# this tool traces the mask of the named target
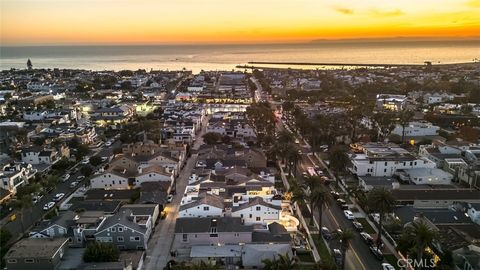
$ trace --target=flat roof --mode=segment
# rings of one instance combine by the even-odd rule
[[[22,239],[13,245],[10,249],[5,256],[6,259],[11,258],[52,258],[61,246],[68,242],[67,238],[59,237],[61,238],[26,238]]]

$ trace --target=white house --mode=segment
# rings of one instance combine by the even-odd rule
[[[90,181],[91,187],[95,189],[128,189],[134,187],[140,187],[142,183],[147,182],[154,182],[165,181],[173,184],[174,176],[170,173],[166,172],[161,168],[157,166],[151,166],[144,168],[140,167],[136,173],[132,173],[132,172],[125,169],[121,169],[117,167],[111,169],[104,173],[94,176]]]
[[[440,127],[436,126],[431,123],[427,122],[410,122],[405,128],[404,133],[405,131],[405,136],[409,137],[430,136],[438,135],[438,133],[440,129]],[[397,124],[391,133],[402,137],[402,133],[403,129],[401,125]]]
[[[215,195],[206,193],[203,197],[185,204],[181,205],[179,211],[179,218],[190,217],[218,217],[223,216],[225,204],[224,206],[224,200],[222,197]]]
[[[16,192],[18,187],[28,183],[28,179],[34,176],[36,170],[33,169],[31,164],[24,165],[20,164],[6,164],[0,172],[0,188],[7,190],[13,194],[17,193]]]
[[[412,169],[405,169],[398,173],[401,179],[405,181],[410,181],[417,185],[449,185],[453,179],[453,175],[440,169],[434,168],[416,168]]]
[[[392,176],[398,169],[427,168],[436,168],[436,163],[425,158],[417,158],[404,149],[392,144],[387,145],[372,143],[370,143],[360,146],[364,153],[358,154],[354,154],[350,156],[351,164],[350,171],[358,176]]]
[[[249,202],[233,208],[231,213],[232,217],[240,217],[245,225],[257,224],[261,224],[266,225],[272,222],[280,220],[281,207],[276,205],[270,204],[266,202],[261,198],[257,197]]]
[[[90,181],[91,187],[93,189],[128,189],[129,187],[128,175],[123,175],[119,172],[111,171],[112,172],[108,172],[92,177]]]

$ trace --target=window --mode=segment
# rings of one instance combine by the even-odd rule
[[[25,263],[34,263],[34,259],[25,259],[25,261],[24,259]]]
[[[112,227],[111,230],[111,232],[116,232],[116,228],[114,227]]]
[[[124,237],[122,236],[118,236],[117,239],[118,242],[124,242]]]
[[[240,217],[243,218],[244,217],[243,214],[240,214]]]
[[[17,263],[17,260],[15,259],[8,259],[8,261],[6,262],[11,263]]]
[[[130,237],[130,241],[138,241],[136,242],[140,241],[140,237],[138,236],[134,237]]]
[[[256,208],[256,211],[260,211],[261,209],[260,205],[259,207],[258,205]]]
[[[387,169],[385,167],[384,172],[387,172]]]
[[[256,217],[256,221],[260,221],[262,219],[260,217]]]
[[[188,240],[188,234],[183,234],[182,236],[182,240],[183,242],[187,242]]]
[[[389,165],[388,164],[388,162],[385,162],[385,166]]]
[[[209,207],[207,206],[206,206],[202,209],[205,211],[209,211]]]
[[[123,232],[123,227],[119,227],[118,230],[118,232]]]
[[[252,218],[252,214],[249,214],[249,218]]]

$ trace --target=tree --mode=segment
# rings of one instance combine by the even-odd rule
[[[398,247],[400,251],[411,256],[416,257],[417,261],[420,262],[426,253],[426,248],[432,246],[433,242],[438,238],[438,233],[434,230],[422,219],[418,219],[406,225],[398,243]]]
[[[335,145],[330,149],[329,154],[329,167],[334,171],[337,187],[338,185],[338,181],[339,175],[345,171],[347,166],[348,165],[350,161],[348,156],[346,153],[345,148],[338,145]]]
[[[370,212],[374,212],[379,214],[378,231],[377,243],[377,247],[380,247],[382,242],[381,238],[382,236],[382,226],[384,218],[386,214],[392,212],[395,205],[395,199],[392,194],[388,189],[384,188],[375,188],[369,192],[367,196],[367,204]]]
[[[12,234],[6,229],[2,227],[1,229],[0,227],[0,258],[4,258],[2,257],[7,253],[9,245],[9,242],[12,237]]]
[[[20,217],[20,221],[22,230],[22,234],[24,233],[26,228],[25,229],[24,222],[25,212],[30,209],[31,210],[33,205],[32,198],[33,197],[29,194],[24,196],[19,200],[18,200],[15,206],[19,211]]]
[[[340,246],[342,253],[342,267],[346,266],[345,265],[346,254],[350,246],[350,242],[355,238],[355,233],[350,229],[346,228],[342,228],[341,230],[336,232],[334,236],[334,238],[338,240],[339,241],[341,246]]]
[[[209,145],[217,144],[222,139],[222,135],[220,133],[212,132],[207,132],[209,133],[205,133],[202,137],[205,143]]]
[[[414,116],[414,112],[409,110],[404,110],[399,113],[399,121],[402,128],[402,135],[401,142],[404,143],[405,141],[405,129],[407,125],[409,125],[410,122]]]
[[[217,265],[215,265],[210,262],[207,263],[203,261],[200,261],[200,262],[192,264],[188,269],[193,270],[217,270],[221,268]]]
[[[322,227],[322,218],[324,207],[329,204],[331,200],[329,194],[325,189],[323,185],[319,185],[312,190],[310,197],[312,209],[313,213],[315,208],[317,211],[318,209],[319,217],[318,223],[319,227]]]
[[[80,169],[80,171],[85,177],[89,177],[93,172],[92,168],[90,166],[86,165],[84,167],[83,165]]]
[[[378,129],[378,138],[385,138],[394,128],[394,117],[395,117],[394,113],[387,111],[389,112],[379,112],[373,115],[374,124]]]
[[[83,257],[84,262],[114,262],[118,261],[120,252],[117,246],[112,243],[94,242],[89,244],[85,250]]]
[[[270,259],[266,259],[262,260],[264,270],[283,270],[298,269],[298,266],[296,261],[287,254],[284,255],[280,254],[272,260]]]
[[[102,161],[101,157],[97,156],[93,156],[91,157],[90,157],[89,161],[91,165],[96,167],[97,166],[101,164],[102,162]]]

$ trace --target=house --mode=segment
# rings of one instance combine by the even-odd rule
[[[153,217],[149,215],[135,215],[131,209],[120,209],[120,211],[114,215],[107,218],[104,224],[94,236],[96,241],[113,243],[121,250],[146,250],[148,246],[148,241],[152,231],[152,219]]]
[[[454,270],[475,270],[480,269],[480,246],[473,244],[457,249],[452,251],[452,255],[455,266]]]
[[[133,172],[123,168],[111,166],[108,170],[102,173],[91,178],[90,181],[91,187],[95,189],[123,189],[136,188],[140,187],[142,183],[149,182],[167,182],[173,185],[174,178],[173,174],[166,172],[164,168],[158,166],[142,167],[138,167],[138,171]]]
[[[205,193],[203,197],[201,197],[196,200],[187,203],[180,206],[179,211],[179,218],[190,217],[219,217],[223,216],[225,206],[224,202],[224,198],[213,194]]]
[[[378,94],[376,97],[376,107],[379,109],[385,109],[395,111],[399,111],[403,110],[406,104],[407,98],[405,95],[383,94]]]
[[[17,188],[28,183],[30,178],[31,178],[35,175],[36,171],[31,164],[11,163],[4,165],[0,173],[0,188],[4,189],[13,195],[17,192]]]
[[[13,245],[8,251],[4,257],[7,269],[12,270],[35,270],[39,269],[46,270],[52,270],[57,269],[57,267],[64,255],[68,244],[68,239],[60,237],[58,238],[41,239],[27,238],[22,239]]]
[[[281,255],[283,256],[287,255],[291,258],[293,258],[292,249],[291,245],[289,243],[279,244],[253,244],[245,245],[242,254],[242,265],[247,268],[259,268],[264,267],[264,260],[273,260],[277,259]]]
[[[248,202],[232,208],[231,213],[232,217],[237,217],[241,218],[242,222],[247,225],[256,224],[261,224],[265,225],[272,222],[278,221],[280,217],[281,207],[276,205],[271,204],[266,202],[260,197],[256,197]]]
[[[409,122],[404,129],[401,125],[397,124],[393,130],[392,129],[391,134],[394,134],[400,136],[403,134],[407,137],[415,137],[430,136],[434,136],[438,135],[440,128],[439,126],[436,126],[431,123],[427,122]]]
[[[397,170],[396,174],[399,175],[400,179],[404,181],[409,181],[417,185],[449,185],[453,179],[453,175],[440,169],[434,168],[416,168],[412,169],[405,169]]]
[[[68,229],[74,225],[74,221],[75,213],[71,211],[66,211],[60,215],[55,217],[50,220],[45,220],[41,222],[38,226],[36,226],[30,231],[29,236],[31,238],[47,238],[62,237],[66,237]]]
[[[351,164],[350,171],[357,176],[381,176],[388,177],[393,175],[397,170],[402,169],[425,168],[435,168],[436,164],[432,161],[425,158],[420,158],[416,157],[406,150],[394,144],[369,143],[359,146],[359,149],[364,153],[354,154],[350,155]]]
[[[217,217],[189,218],[178,218],[175,225],[175,233],[173,245],[174,248],[186,248],[199,245],[223,245],[245,243],[252,243],[252,238],[253,226],[245,225],[242,222],[240,218],[230,217]]]
[[[55,150],[51,150],[45,149],[42,147],[30,147],[22,150],[22,155],[21,153],[22,161],[23,162],[34,165],[43,164],[51,165],[57,161],[57,151]]]
[[[412,205],[418,208],[443,208],[451,206],[456,202],[480,203],[480,191],[476,190],[455,188],[435,188],[426,186],[422,186],[420,189],[416,188],[406,188],[392,189],[392,194],[395,198],[398,205]]]

